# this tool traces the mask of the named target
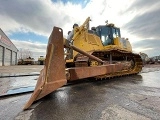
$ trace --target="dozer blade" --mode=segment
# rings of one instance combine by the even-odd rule
[[[65,70],[64,52],[63,37],[63,33],[62,29],[58,28],[59,27],[54,27],[54,28],[50,37],[49,40],[47,48],[47,52],[46,56],[45,65],[43,69],[41,70],[40,75],[37,82],[35,89],[31,97],[28,102],[25,106],[24,109],[26,109],[30,107],[33,102],[43,97],[57,89],[62,86],[66,84],[67,80],[66,81]]]

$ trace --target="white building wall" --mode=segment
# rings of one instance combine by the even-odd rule
[[[16,65],[17,63],[17,54],[18,50],[15,46],[6,35],[0,28],[0,66]]]

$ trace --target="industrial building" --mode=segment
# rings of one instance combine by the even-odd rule
[[[15,65],[17,64],[17,55],[18,49],[16,47],[6,35],[2,30],[0,27],[0,66],[4,66]]]

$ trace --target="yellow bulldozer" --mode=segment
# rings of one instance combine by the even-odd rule
[[[93,77],[98,80],[120,76],[135,74],[139,73],[142,69],[142,60],[140,55],[132,52],[132,48],[128,39],[121,38],[120,28],[117,27],[113,24],[100,25],[96,27],[89,28],[90,17],[88,17],[84,23],[79,27],[77,23],[73,25],[73,30],[68,33],[68,38],[63,38],[63,29],[56,27],[54,27],[52,32],[49,38],[45,63],[44,67],[41,71],[34,91],[30,99],[26,104],[24,108],[25,109],[29,108],[33,102],[47,95],[57,89],[65,85],[69,82],[85,78]]]

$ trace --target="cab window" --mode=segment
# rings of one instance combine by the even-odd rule
[[[106,28],[102,28],[101,31],[101,36],[102,44],[105,46],[112,44],[112,39],[111,41],[109,29],[105,27]]]

